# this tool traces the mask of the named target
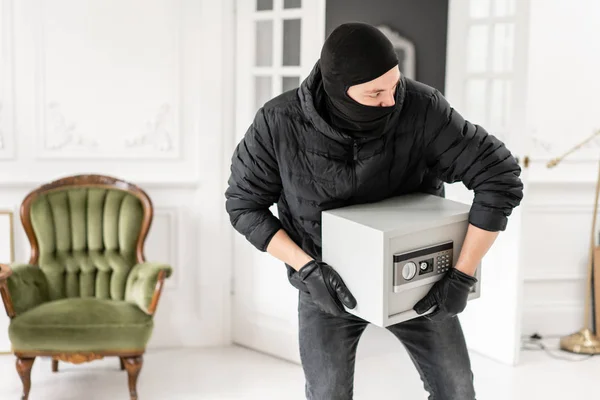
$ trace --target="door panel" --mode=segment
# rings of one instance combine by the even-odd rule
[[[318,58],[325,34],[325,2],[321,0],[237,0],[236,95],[236,141],[240,140],[253,119],[256,112],[265,102],[285,91],[296,88],[312,69]],[[298,291],[288,283],[284,264],[266,253],[261,253],[249,244],[244,237],[236,233],[234,248],[233,339],[235,343],[299,363],[298,343],[297,302]],[[277,216],[277,211],[274,205],[271,210]]]

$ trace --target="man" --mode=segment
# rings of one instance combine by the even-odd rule
[[[326,39],[319,62],[298,90],[284,93],[262,107],[233,155],[226,205],[233,226],[261,251],[266,251],[286,264],[290,281],[299,291],[299,319],[300,353],[306,379],[306,397],[312,400],[352,399],[355,354],[358,341],[368,322],[346,312],[343,306],[354,309],[356,301],[332,266],[321,261],[321,211],[357,203],[374,202],[414,191],[444,196],[443,182],[462,182],[475,194],[469,218],[470,225],[457,263],[414,308],[421,315],[436,305],[435,312],[388,328],[406,347],[432,399],[470,400],[475,398],[470,360],[457,314],[465,308],[477,265],[507,223],[507,218],[522,199],[521,169],[503,143],[480,127],[464,120],[448,103],[439,91],[401,75],[392,45],[380,31],[366,24],[351,23],[340,26]],[[279,219],[272,215],[268,207],[278,203]]]

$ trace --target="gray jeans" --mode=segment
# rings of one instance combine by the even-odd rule
[[[307,400],[351,400],[353,396],[353,384],[356,349],[361,335],[369,323],[348,313],[343,317],[335,317],[321,311],[312,301],[309,294],[300,291],[298,308],[299,316],[299,332],[300,354],[306,381],[305,389]],[[462,329],[458,318],[451,318],[441,322],[433,322],[424,317],[419,317],[387,328],[399,339],[406,349],[418,371],[431,400],[475,400],[473,375]]]

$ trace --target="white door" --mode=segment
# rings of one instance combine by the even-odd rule
[[[521,248],[522,216],[527,207],[528,153],[530,133],[526,119],[528,30],[529,18],[529,0],[450,0],[446,87],[446,96],[455,109],[472,122],[480,125],[503,141],[520,162],[523,171],[521,177],[525,184],[525,196],[523,201],[510,217],[506,231],[501,232],[496,242],[482,262],[482,293],[480,298],[471,302],[460,316],[469,348],[474,351],[510,365],[518,364],[521,335],[522,284],[523,266],[521,259]],[[461,183],[447,185],[447,197],[469,203],[474,197]]]
[[[236,0],[237,24],[236,63],[236,144],[240,140],[251,123],[257,110],[267,101],[283,92],[298,86],[311,70],[318,58],[325,36],[325,0]],[[265,253],[261,253],[253,247],[240,235],[236,233],[234,241],[233,326],[233,341],[238,344],[299,363],[297,332],[297,290],[288,283],[284,264]],[[276,208],[272,207],[273,214],[277,215]]]

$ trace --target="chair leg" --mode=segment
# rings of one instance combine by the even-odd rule
[[[120,363],[120,368],[121,370],[125,370],[125,366],[123,360],[123,358],[121,357],[119,357]]]
[[[130,395],[130,400],[138,400],[137,391],[137,379],[143,363],[143,359],[142,356],[135,356],[133,357],[123,357],[122,359],[124,363],[126,369],[128,373],[128,380]]]
[[[52,361],[52,372],[56,373],[57,371],[58,373],[58,360],[54,359]]]
[[[23,390],[21,400],[28,400],[31,385],[31,381],[30,377],[31,375],[31,371],[35,358],[19,358],[18,356],[16,363],[16,368],[22,382]]]

